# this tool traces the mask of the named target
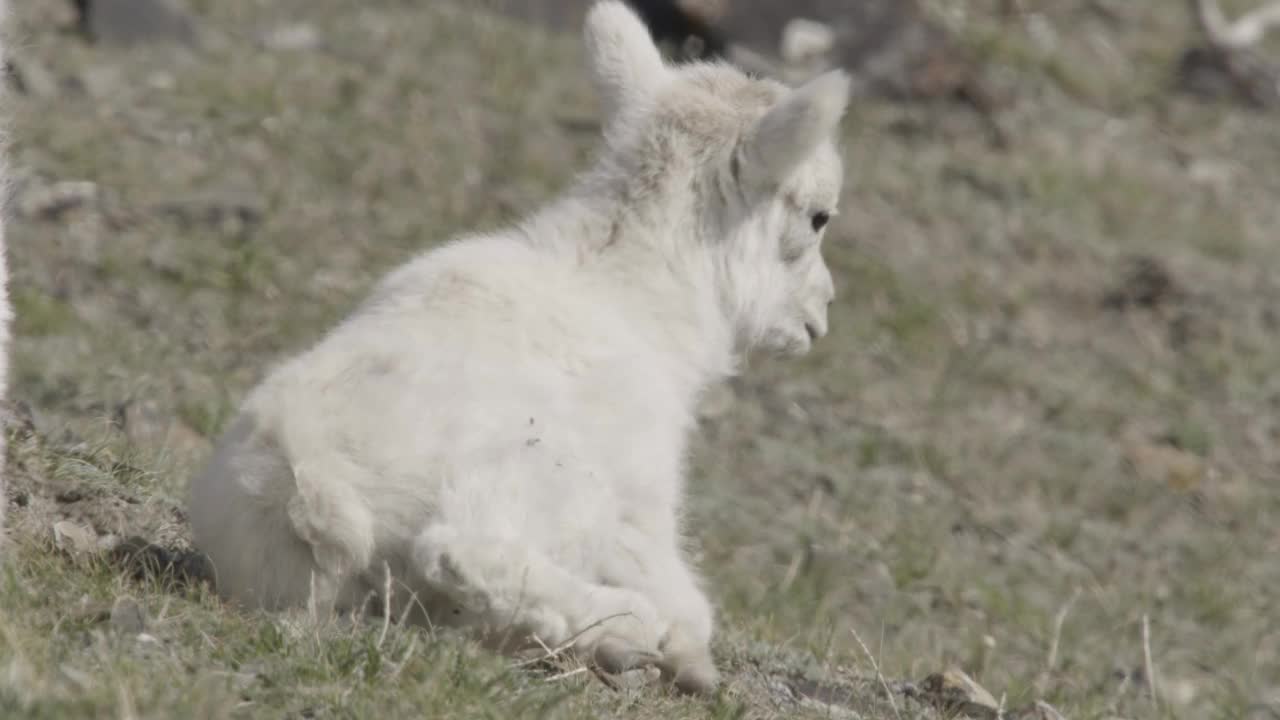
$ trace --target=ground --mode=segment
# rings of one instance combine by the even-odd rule
[[[691,462],[691,519],[722,627],[714,652],[728,682],[715,699],[691,699],[605,682],[562,662],[520,667],[454,636],[383,624],[380,618],[316,628],[303,616],[232,613],[202,586],[136,570],[105,549],[136,536],[182,558],[184,485],[243,394],[274,363],[316,339],[390,268],[460,230],[498,227],[553,195],[597,147],[597,116],[576,41],[456,4],[334,0],[188,2],[207,40],[203,49],[92,46],[61,30],[57,3],[18,7],[12,139],[17,172],[9,246],[17,317],[10,431],[10,535],[0,579],[0,716],[29,718],[338,717],[936,718],[948,713],[909,697],[909,684],[948,667],[961,668],[1015,711],[1044,699],[1068,718],[1280,718],[1280,484],[1280,202],[1280,124],[1263,112],[1178,95],[1171,71],[1192,34],[1179,4],[1027,1],[1025,19],[1001,20],[995,1],[937,6],[936,14],[982,62],[1010,143],[994,148],[981,122],[962,106],[857,100],[844,125],[848,186],[827,250],[839,290],[830,336],[799,363],[754,359],[742,377],[710,398]]]

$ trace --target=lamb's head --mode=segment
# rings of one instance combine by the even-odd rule
[[[753,78],[726,64],[700,63],[672,66],[665,64],[642,22],[619,0],[603,0],[588,15],[586,37],[590,61],[606,112],[606,163],[611,163],[636,216],[661,216],[653,223],[671,260],[708,268],[723,312],[741,349],[760,347],[801,355],[827,330],[827,308],[834,296],[833,281],[821,254],[821,242],[841,191],[842,163],[836,147],[837,128],[848,101],[849,79],[842,71],[828,72],[793,90],[772,80]]]

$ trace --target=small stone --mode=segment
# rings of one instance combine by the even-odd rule
[[[146,627],[146,614],[142,607],[133,599],[123,595],[115,601],[110,614],[110,622],[114,630],[123,634],[136,636],[142,634]]]
[[[97,539],[96,534],[92,529],[68,520],[62,520],[53,524],[52,528],[55,544],[62,550],[73,554],[90,553],[97,549]]]
[[[1233,167],[1225,162],[1208,159],[1198,159],[1189,163],[1186,169],[1188,179],[1194,184],[1211,187],[1224,191],[1228,189],[1233,178]]]
[[[95,202],[98,196],[98,186],[90,181],[60,181],[41,187],[32,187],[21,193],[16,203],[16,212],[23,217],[47,220],[56,220],[69,211]]]
[[[176,79],[173,74],[165,71],[157,71],[150,73],[147,77],[147,85],[156,90],[167,91],[175,89],[177,85]]]
[[[836,38],[834,30],[827,24],[803,18],[794,18],[787,23],[783,29],[780,45],[780,54],[783,60],[790,64],[804,64],[828,54],[834,46]]]
[[[304,23],[297,23],[276,28],[267,33],[262,40],[263,45],[268,49],[276,51],[302,51],[314,49],[320,44],[320,35],[314,26]]]
[[[621,689],[640,689],[652,685],[658,681],[660,673],[656,667],[650,666],[625,671],[610,678]]]
[[[96,99],[105,99],[115,95],[123,80],[123,75],[119,68],[114,66],[102,64],[88,67],[80,74],[79,79],[81,85],[89,96]]]
[[[108,533],[97,538],[97,549],[104,552],[110,552],[116,548],[121,542],[120,537],[112,533]]]
[[[953,667],[926,677],[917,688],[922,698],[947,712],[959,713],[984,720],[995,720],[999,717],[1001,708],[992,694],[959,669]]]
[[[1206,464],[1199,456],[1171,445],[1139,441],[1134,441],[1125,450],[1125,457],[1138,476],[1147,482],[1162,483],[1179,492],[1186,492],[1196,489],[1207,474]]]
[[[1171,703],[1178,706],[1187,706],[1193,703],[1199,694],[1197,685],[1191,680],[1184,678],[1166,678],[1161,684],[1164,697]]]

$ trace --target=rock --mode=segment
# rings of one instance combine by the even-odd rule
[[[674,5],[686,14],[707,24],[713,24],[721,20],[728,12],[731,0],[675,0]]]
[[[912,694],[949,714],[957,713],[984,720],[996,720],[1000,717],[1001,707],[992,694],[959,669],[954,667],[928,676],[912,690]]]
[[[110,613],[110,622],[113,629],[122,634],[137,636],[145,630],[147,622],[146,614],[143,608],[133,599],[127,596],[122,596],[115,601]]]
[[[62,520],[53,524],[52,529],[55,545],[64,551],[73,554],[82,554],[95,552],[98,548],[96,533],[92,529],[69,520]]]
[[[656,41],[660,43],[669,42],[682,49],[682,54],[688,57],[703,58],[722,54],[726,48],[726,40],[714,25],[727,13],[729,3],[722,0],[632,0],[632,5],[648,26]]]
[[[81,32],[93,42],[121,46],[160,42],[190,45],[196,42],[195,28],[188,16],[166,0],[74,0],[79,14],[77,23]]]

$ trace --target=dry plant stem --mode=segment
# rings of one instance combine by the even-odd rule
[[[137,720],[138,716],[135,703],[126,685],[123,681],[118,684],[118,695],[119,717],[123,720]]]
[[[622,688],[621,686],[600,669],[591,664],[587,669],[591,671],[596,678],[603,684],[610,689],[616,691]]]
[[[548,678],[546,678],[546,682],[554,682],[569,678],[589,671],[587,667],[583,666],[565,672],[559,673]]]
[[[618,613],[600,619],[592,623],[573,635],[555,648],[551,648],[544,643],[541,638],[536,635],[531,636],[544,651],[544,655],[542,656],[521,661],[515,664],[513,667],[520,668],[555,659],[569,649],[577,639],[587,632],[610,620],[620,617],[629,616],[631,613]]]
[[[895,717],[901,720],[902,716],[895,699],[893,692],[889,686],[880,669],[878,663],[866,645],[860,637],[855,628],[851,627],[850,630],[856,641],[868,659],[872,666],[879,684],[880,683],[893,710]]]
[[[1071,596],[1059,611],[1055,617],[1052,635],[1046,663],[1046,673],[1050,673],[1056,668],[1062,631],[1067,616],[1080,595],[1080,591],[1077,587],[1073,592]]]
[[[416,645],[419,637],[415,634],[410,636],[410,640],[409,645],[399,663],[393,668],[389,674],[389,680],[393,681],[397,679],[407,664],[413,653],[416,649]]]
[[[392,577],[388,562],[384,562],[384,571],[385,575],[383,593],[383,624],[377,644],[379,650],[382,646],[388,633],[390,625],[391,609]]]
[[[1212,46],[1225,50],[1239,50],[1254,46],[1261,40],[1272,26],[1280,25],[1280,2],[1273,2],[1249,12],[1232,22],[1228,20],[1217,0],[1190,0],[1191,10],[1197,24]]]
[[[1149,616],[1145,613],[1142,618],[1142,636],[1146,679],[1154,712],[1159,715],[1159,704],[1157,682],[1150,644]]]

